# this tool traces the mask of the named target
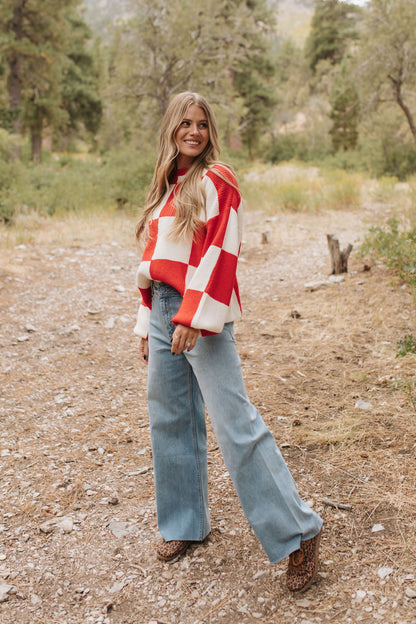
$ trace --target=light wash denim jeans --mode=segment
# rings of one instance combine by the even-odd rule
[[[221,334],[198,338],[195,348],[180,355],[171,355],[171,339],[175,326],[171,321],[181,303],[181,295],[169,285],[155,282],[153,286],[153,297],[149,335],[149,364],[148,397],[159,531],[166,541],[175,540],[202,541],[210,531],[208,499],[207,440],[205,417],[206,405],[217,440],[244,512],[249,522],[271,562],[278,562],[299,547],[300,541],[312,538],[319,532],[323,521],[298,495],[295,483],[273,438],[255,407],[249,401],[242,376],[240,360],[235,347],[232,323],[226,324]]]

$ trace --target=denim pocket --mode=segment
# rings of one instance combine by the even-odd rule
[[[180,306],[182,302],[182,297],[178,294],[172,294],[172,295],[165,297],[164,306],[164,320],[168,331],[169,339],[171,340],[176,327],[172,320],[179,310]]]

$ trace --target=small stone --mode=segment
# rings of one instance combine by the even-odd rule
[[[32,332],[36,332],[38,330],[31,324],[29,323],[25,325],[25,330],[30,333]]]
[[[367,593],[366,591],[362,590],[357,590],[356,593],[356,599],[359,603],[360,602],[366,597]]]
[[[415,599],[416,597],[416,590],[415,590],[412,588],[406,588],[405,593],[406,596],[411,599]]]
[[[113,329],[115,325],[115,319],[113,318],[111,318],[107,320],[104,326],[107,329]]]
[[[120,522],[114,520],[110,522],[109,527],[114,536],[118,538],[124,537],[135,533],[137,529],[137,525],[134,523],[124,522]]]
[[[378,569],[378,576],[382,579],[384,579],[391,575],[393,571],[393,569],[389,567],[382,567]]]
[[[355,408],[365,410],[371,409],[372,408],[372,404],[361,399],[359,399],[355,404]]]
[[[125,287],[121,285],[117,285],[115,288],[115,291],[122,293],[125,292]]]
[[[9,598],[9,594],[10,592],[14,587],[15,586],[3,583],[0,583],[0,603],[2,602],[6,602]]]
[[[118,593],[123,589],[126,584],[126,581],[118,581],[120,582],[115,582],[111,588],[109,589],[109,593],[114,594]]]
[[[46,521],[39,526],[39,530],[43,533],[48,534],[52,532],[54,527],[54,522],[52,521]]]
[[[20,342],[24,342],[29,340],[29,336],[25,335],[17,337],[17,341]]]
[[[166,580],[172,580],[173,576],[173,574],[169,571],[163,571],[161,576]]]
[[[328,277],[328,281],[332,283],[340,283],[344,281],[345,280],[345,276],[341,274],[337,275],[331,275]]]
[[[313,604],[310,600],[305,598],[306,599],[302,599],[296,600],[296,605],[300,607],[309,607]]]
[[[115,506],[116,505],[119,503],[119,500],[117,496],[113,496],[108,499],[108,504],[111,505]]]
[[[309,282],[304,284],[304,286],[305,290],[313,292],[319,290],[328,286],[328,282],[326,281],[316,281],[312,282]]]
[[[379,532],[384,530],[384,526],[381,524],[374,524],[372,528],[372,532]]]
[[[63,517],[60,521],[56,523],[57,528],[62,529],[64,533],[68,533],[72,532],[74,523],[72,518],[69,516],[65,516],[67,517]]]
[[[2,561],[6,560],[7,557],[6,554],[2,554],[4,553],[0,554],[0,561]]]

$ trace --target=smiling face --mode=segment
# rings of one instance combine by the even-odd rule
[[[177,159],[177,169],[189,168],[194,159],[202,153],[206,147],[209,141],[209,129],[208,122],[204,110],[195,104],[190,104],[175,134],[175,140],[177,144],[179,152]]]

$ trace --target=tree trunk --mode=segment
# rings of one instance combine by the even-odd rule
[[[39,164],[41,162],[42,150],[42,128],[38,126],[33,126],[31,129],[31,157],[34,162]]]
[[[10,61],[8,82],[9,108],[12,114],[12,121],[13,133],[17,135],[21,135],[21,93],[22,87],[21,64],[21,56],[19,52],[15,52]],[[14,7],[13,16],[10,25],[16,42],[19,42],[22,38],[23,10],[27,0],[22,0]],[[10,157],[15,158],[20,158],[21,152],[20,146],[18,145],[11,150]]]
[[[352,250],[353,246],[352,244],[348,244],[348,246],[342,251],[340,251],[340,247],[339,240],[333,235],[327,234],[328,245],[331,257],[332,270],[331,273],[336,275],[348,272],[348,258]]]
[[[404,113],[408,122],[415,144],[416,146],[416,126],[414,121],[410,110],[404,101],[402,95],[401,86],[402,88],[402,82],[401,78],[396,80],[393,76],[389,75],[389,78],[392,82],[396,100],[398,104]]]

